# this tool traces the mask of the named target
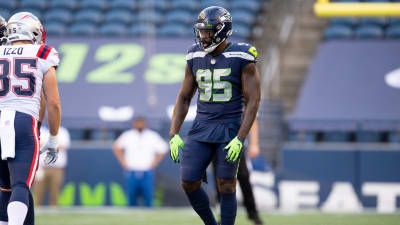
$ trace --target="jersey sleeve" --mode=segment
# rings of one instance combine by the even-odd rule
[[[242,51],[243,55],[242,62],[242,68],[244,68],[247,64],[252,63],[256,63],[257,61],[258,52],[257,51],[255,47],[251,45],[247,44],[243,47]]]
[[[195,57],[197,46],[198,45],[194,44],[190,47],[189,48],[187,52],[186,59],[186,60],[189,67],[191,70],[193,67],[193,58]]]
[[[51,67],[55,67],[56,68],[59,64],[60,60],[59,58],[59,54],[57,50],[51,46],[47,45],[41,45],[36,55],[41,61],[42,68],[41,69],[44,75]]]

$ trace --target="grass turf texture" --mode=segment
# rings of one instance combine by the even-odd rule
[[[200,218],[189,208],[181,209],[183,208],[155,209],[151,210],[141,209],[128,210],[124,209],[87,209],[86,208],[70,210],[71,209],[56,210],[43,210],[39,209],[36,214],[36,224],[39,225],[131,225],[202,225]],[[278,213],[262,213],[261,216],[266,225],[400,225],[400,214],[377,214],[373,213],[351,214],[335,214],[313,213],[284,214]],[[235,224],[242,225],[252,225],[252,223],[248,220],[244,211],[240,209]]]

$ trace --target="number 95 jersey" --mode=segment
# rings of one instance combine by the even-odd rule
[[[201,50],[198,45],[194,45],[190,48],[186,57],[187,63],[193,74],[197,83],[198,89],[197,112],[196,118],[189,135],[200,141],[217,142],[228,141],[235,136],[239,128],[242,115],[244,99],[242,89],[242,71],[247,64],[256,62],[257,52],[253,46],[245,43],[228,43],[226,49],[218,55],[214,56]],[[213,132],[213,126],[221,126],[221,124],[230,124],[237,124],[234,129],[223,130],[215,128],[217,132]],[[225,133],[233,133],[226,135],[218,135],[215,133]],[[206,124],[204,127],[200,124]]]
[[[39,116],[40,102],[40,95],[42,88],[43,75],[52,67],[57,67],[59,63],[59,59],[58,52],[50,46],[46,45],[38,45],[29,44],[25,45],[16,45],[0,46],[0,110],[9,109],[32,115],[37,121]]]

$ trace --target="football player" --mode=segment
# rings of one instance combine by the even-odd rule
[[[181,163],[180,167],[181,173],[181,184],[193,208],[201,218],[206,225],[216,225],[217,223],[210,208],[208,196],[201,187],[202,178],[214,155],[217,161],[216,166],[217,185],[220,193],[221,211],[221,221],[223,225],[233,225],[235,221],[237,208],[236,195],[236,174],[244,140],[248,133],[256,116],[260,98],[260,78],[256,68],[257,51],[253,46],[243,43],[231,43],[226,40],[232,33],[232,19],[230,13],[222,7],[212,6],[201,11],[194,26],[197,43],[190,48],[186,57],[187,62],[185,76],[175,104],[170,131],[170,153],[173,161],[180,162],[179,149],[182,149]],[[197,111],[196,117],[188,134],[185,145],[179,135],[179,131],[187,113],[192,97],[198,88]]]
[[[48,114],[48,122],[51,135],[49,141],[39,152],[46,152],[45,161],[52,164],[57,158],[57,137],[61,115],[61,111],[55,69],[59,63],[58,53],[53,47],[43,44],[45,40],[45,34],[44,29],[37,17],[27,12],[21,12],[13,15],[6,24],[9,46],[0,46],[0,78],[2,85],[0,91],[0,138],[1,142],[0,179],[0,224],[20,225],[25,224],[34,224],[33,207],[33,201],[30,189],[35,177],[38,164],[39,150],[38,121],[42,90],[46,102]]]

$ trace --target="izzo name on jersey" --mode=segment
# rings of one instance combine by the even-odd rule
[[[196,72],[196,78],[198,85],[199,90],[200,88],[200,93],[199,100],[204,101],[223,102],[230,101],[232,97],[232,84],[228,81],[221,81],[222,76],[229,76],[231,73],[231,68],[226,68],[224,69],[215,69],[212,71],[209,69],[198,69]],[[222,89],[224,93],[215,93],[218,89]]]
[[[4,48],[3,55],[16,55],[14,54],[22,55],[23,53],[23,48],[21,47],[17,48]]]

